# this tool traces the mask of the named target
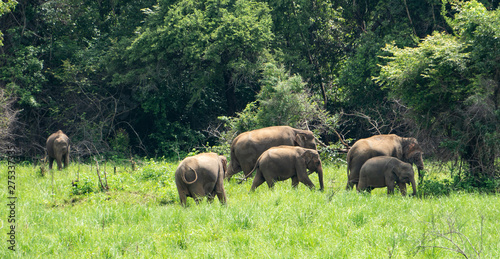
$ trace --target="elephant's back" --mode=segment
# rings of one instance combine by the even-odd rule
[[[287,126],[273,126],[271,127],[263,128],[243,133],[238,136],[238,141],[256,144],[262,144],[264,145],[268,143],[270,144],[273,143],[273,146],[280,145],[285,145],[289,144],[293,145],[292,137],[291,135],[293,131],[291,127]],[[277,141],[280,144],[276,144]]]
[[[291,160],[296,157],[298,153],[302,152],[304,148],[293,146],[286,146],[282,145],[282,146],[271,147],[263,153],[262,157],[269,160],[282,160],[287,161]]]
[[[68,136],[61,131],[58,131],[58,132],[51,134],[47,139],[46,144],[47,146],[51,145],[55,142],[64,142],[69,143],[69,139]]]
[[[397,141],[398,136],[394,134],[387,135],[377,135],[367,138],[358,140],[348,152],[348,157],[353,157],[351,156],[359,155],[359,153],[365,153],[368,157],[383,156],[396,156],[397,151],[396,147],[398,146]]]
[[[181,163],[184,167],[188,166],[194,169],[198,172],[207,172],[205,171],[213,172],[217,172],[219,168],[219,162],[218,155],[215,153],[203,153],[194,156],[185,158]]]
[[[368,164],[385,164],[390,162],[394,160],[398,160],[398,159],[391,156],[376,156],[378,157],[373,157],[367,160],[363,166]]]
[[[243,134],[238,136],[237,143],[233,146],[234,152],[236,156],[240,160],[240,164],[246,160],[250,160],[253,164],[262,153],[270,148],[282,145],[294,146],[293,138],[290,130],[289,132],[290,127],[286,126],[274,126],[243,133]]]

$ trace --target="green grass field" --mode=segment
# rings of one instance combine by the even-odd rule
[[[376,189],[370,195],[344,191],[346,176],[345,166],[325,165],[325,191],[310,190],[301,183],[298,189],[292,189],[290,180],[278,183],[272,191],[264,184],[254,193],[249,193],[251,181],[238,185],[235,181],[224,183],[229,203],[223,207],[216,198],[213,204],[204,202],[197,206],[189,197],[187,209],[180,206],[173,177],[177,164],[150,160],[140,164],[136,171],[120,166],[114,174],[112,164],[107,164],[109,192],[98,191],[95,166],[73,164],[67,169],[55,172],[54,184],[50,174],[42,177],[39,168],[29,165],[18,165],[15,170],[15,193],[17,198],[15,210],[16,252],[9,250],[8,235],[10,231],[7,180],[8,170],[6,162],[0,163],[0,176],[4,184],[0,195],[3,207],[0,211],[2,239],[0,258],[252,258],[462,258],[461,252],[470,258],[500,258],[500,199],[498,195],[456,193],[440,198],[414,198],[397,196],[387,197],[385,189]],[[71,183],[79,170],[81,174],[77,189]],[[317,175],[313,174],[310,179],[318,186]]]

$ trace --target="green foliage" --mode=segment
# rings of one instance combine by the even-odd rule
[[[125,129],[120,128],[115,132],[115,137],[111,140],[109,141],[112,149],[119,158],[125,158],[130,157],[130,139],[128,134]]]
[[[152,9],[144,9],[148,16],[144,25],[137,32],[137,36],[126,50],[127,55],[123,57],[127,68],[116,71],[115,84],[126,84],[135,91],[134,99],[138,101],[151,128],[149,145],[162,154],[170,154],[191,149],[202,143],[203,137],[200,132],[218,116],[233,113],[244,106],[253,96],[247,94],[257,88],[258,69],[262,61],[267,59],[268,46],[273,37],[268,6],[264,3],[249,1],[200,1],[184,0],[173,3],[161,2]]]
[[[307,0],[292,1],[268,0],[267,2],[271,8],[271,14],[273,22],[273,32],[276,38],[272,43],[278,58],[291,73],[300,75],[306,83],[308,89],[322,95],[320,105],[327,105],[328,99],[336,97],[326,96],[333,81],[333,76],[337,63],[343,59],[344,51],[353,40],[351,19],[344,17],[345,9],[351,9],[351,6],[343,6],[338,1],[324,0],[311,1]]]
[[[231,132],[241,132],[270,126],[283,125],[287,125],[298,128],[303,128],[310,126],[321,133],[326,132],[328,127],[334,125],[335,117],[330,115],[323,109],[318,104],[315,98],[311,96],[305,88],[301,77],[297,75],[289,75],[283,67],[278,67],[274,64],[270,63],[265,63],[263,70],[263,77],[260,82],[262,85],[261,90],[257,95],[257,101],[249,103],[245,109],[235,117],[230,118],[226,117],[220,117],[226,124]]]
[[[160,179],[166,172],[165,167],[159,166],[161,164],[152,160],[150,160],[150,161],[146,163],[146,165],[142,167],[136,175],[136,178],[143,181],[156,180]]]
[[[98,187],[96,186],[96,182],[87,177],[84,177],[77,182],[72,185],[71,194],[72,195],[82,195],[92,193],[97,191]]]
[[[489,193],[496,193],[499,189],[500,183],[498,179],[493,179],[489,177],[484,175],[477,177],[471,177],[469,173],[469,176],[461,177],[458,175],[454,177],[453,182],[454,188],[457,190],[462,190],[470,193],[474,192]]]
[[[453,184],[447,179],[441,180],[443,181],[435,180],[425,179],[422,184],[419,184],[418,189],[418,195],[421,196],[426,197],[430,197],[449,196],[453,189]]]
[[[471,89],[467,87],[466,73],[468,53],[464,53],[466,46],[453,36],[440,33],[436,33],[427,37],[415,48],[399,48],[393,44],[389,44],[383,49],[394,56],[385,58],[391,61],[386,65],[382,67],[381,76],[375,79],[382,85],[390,89],[392,94],[412,107],[417,113],[424,114],[431,114],[435,116],[443,111],[456,109],[458,104],[466,98]]]
[[[15,55],[4,67],[0,68],[0,80],[8,82],[7,88],[21,98],[20,99],[19,104],[31,107],[36,107],[40,105],[39,101],[36,97],[42,90],[44,81],[46,83],[46,78],[43,72],[44,64],[43,66],[44,61],[39,59],[40,49],[32,46],[26,46],[28,47],[21,48],[16,51]]]
[[[476,177],[472,177],[468,176],[462,177],[459,175],[455,175],[452,180],[446,179],[439,180],[433,179],[427,179],[423,181],[423,183],[418,186],[418,195],[425,197],[430,197],[449,196],[453,192],[478,193],[497,193],[499,189],[500,184],[497,180],[484,176]]]
[[[494,160],[500,156],[500,137],[499,87],[497,78],[500,70],[500,66],[497,61],[500,51],[498,39],[498,29],[500,29],[500,14],[497,10],[489,11],[476,1],[455,5],[456,15],[448,21],[456,33],[452,35],[437,32],[427,37],[414,48],[400,48],[392,44],[384,48],[394,56],[386,57],[390,61],[382,67],[380,77],[376,77],[377,82],[390,90],[393,98],[399,98],[411,109],[413,118],[423,128],[432,132],[430,134],[444,136],[440,140],[442,146],[448,148],[450,152],[467,162],[470,176],[479,180],[485,174],[492,180],[498,173]]]
[[[229,159],[230,155],[230,143],[226,142],[223,142],[218,145],[214,146],[209,146],[208,142],[207,145],[207,146],[204,152],[211,152],[216,153],[220,155],[222,155]]]
[[[0,4],[0,17],[5,14],[11,12],[12,8],[13,10],[17,4],[17,1],[13,0],[8,0],[6,1],[1,1]],[[0,30],[0,47],[3,46],[3,34]]]

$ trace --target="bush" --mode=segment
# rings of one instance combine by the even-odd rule
[[[82,195],[84,194],[96,192],[96,187],[94,183],[88,178],[84,177],[86,178],[83,178],[79,181],[75,183],[73,183],[71,191],[72,196],[73,195]]]
[[[454,177],[453,182],[454,188],[457,190],[461,190],[467,192],[474,192],[479,191],[477,192],[493,193],[497,191],[500,185],[500,183],[498,180],[492,179],[486,176],[482,175],[478,177],[473,177],[468,174],[468,177],[463,178],[458,175]]]
[[[485,176],[479,178],[467,176],[468,177],[463,178],[457,175],[451,180],[445,179],[441,181],[437,180],[424,180],[422,184],[419,185],[418,190],[419,196],[447,196],[453,191],[462,191],[470,193],[474,192],[489,193],[493,193],[497,192],[500,186],[500,182]]]
[[[264,64],[263,78],[260,82],[262,86],[261,90],[257,96],[257,100],[248,104],[241,113],[237,113],[237,117],[218,117],[223,121],[229,129],[228,136],[234,136],[242,132],[270,126],[283,125],[288,125],[297,128],[306,128],[310,126],[318,131],[317,133],[325,133],[331,125],[335,123],[336,118],[332,116],[320,106],[314,97],[305,88],[305,84],[300,76],[296,75],[289,75],[283,68],[271,63]]]
[[[418,186],[418,195],[421,196],[425,197],[430,196],[448,196],[452,190],[452,184],[449,180],[445,179],[441,181],[435,180],[424,180],[423,183]]]

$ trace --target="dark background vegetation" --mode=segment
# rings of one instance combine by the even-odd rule
[[[152,157],[180,157],[195,148],[228,145],[234,136],[243,131],[273,125],[286,125],[311,129],[325,144],[338,147],[340,139],[347,142],[377,134],[393,133],[417,138],[424,148],[427,157],[451,164],[458,181],[470,181],[475,187],[493,181],[498,177],[500,150],[500,16],[497,0],[462,1],[350,0],[245,1],[223,0],[107,0],[97,1],[55,0],[49,1],[21,0],[16,3],[9,1],[0,3],[0,30],[3,34],[0,50],[0,150],[13,143],[24,158],[38,159],[44,156],[45,139],[60,128],[71,138],[73,158],[100,155],[124,159],[134,155]]]

